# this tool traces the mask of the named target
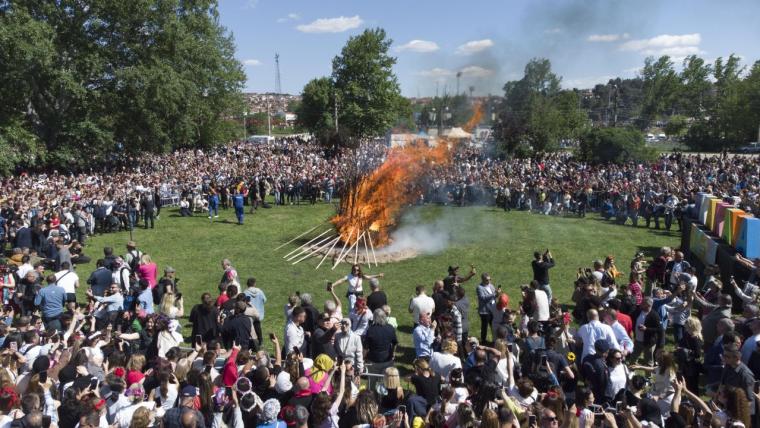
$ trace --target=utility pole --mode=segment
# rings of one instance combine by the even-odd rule
[[[334,101],[334,125],[336,133],[337,134],[339,130],[338,121],[338,101],[336,93],[334,89],[333,93]]]
[[[457,80],[456,91],[456,92],[457,97],[460,93],[460,79],[462,75],[462,71],[458,71],[456,75]]]
[[[275,55],[276,72],[275,81],[275,92],[278,94],[282,94],[281,83],[280,69],[279,62],[279,55],[277,52]]]
[[[269,96],[266,97],[267,101],[267,113],[268,131],[268,135],[271,136],[271,115],[270,104],[270,100]]]

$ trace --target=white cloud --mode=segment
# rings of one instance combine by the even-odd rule
[[[247,0],[244,4],[243,8],[246,9],[253,9],[257,6],[259,1],[257,0]]]
[[[456,75],[454,71],[442,68],[433,68],[429,70],[422,70],[415,73],[416,75],[433,79],[442,79]]]
[[[619,49],[623,51],[635,51],[645,55],[653,55],[658,56],[663,55],[667,55],[675,57],[682,57],[687,55],[703,53],[700,49],[701,36],[698,32],[693,34],[675,35],[664,34],[648,39],[643,39],[631,40],[620,45]]]
[[[480,78],[481,77],[486,77],[490,76],[494,74],[494,70],[489,69],[478,66],[469,66],[462,69],[461,68],[461,72],[463,76]]]
[[[259,60],[255,59],[247,59],[242,61],[244,65],[249,66],[256,66],[261,65],[261,62]]]
[[[631,36],[627,33],[621,34],[596,34],[590,35],[587,39],[588,42],[613,42],[621,40],[627,39]]]
[[[278,23],[282,23],[290,21],[296,21],[300,19],[300,15],[296,13],[289,13],[286,17],[278,18],[277,21]]]
[[[481,40],[470,41],[461,45],[456,49],[456,53],[464,55],[468,55],[476,53],[484,50],[494,46],[494,42],[490,39],[485,39]]]
[[[543,32],[546,34],[558,34],[562,32],[562,29],[560,28],[549,28],[551,29],[547,29]]]
[[[399,52],[405,51],[409,51],[422,53],[426,53],[433,52],[439,50],[439,46],[435,42],[415,39],[403,45],[398,46],[395,50]]]
[[[303,24],[296,27],[299,31],[307,33],[337,33],[342,32],[359,27],[364,21],[357,15],[350,17],[346,17],[342,16],[334,18],[320,18],[308,24]]]

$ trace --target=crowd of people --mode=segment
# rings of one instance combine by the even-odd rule
[[[178,274],[171,266],[159,266],[132,240],[121,250],[104,247],[89,278],[79,278],[75,265],[94,261],[83,252],[89,235],[125,228],[154,227],[168,196],[177,195],[181,215],[206,215],[213,220],[220,208],[234,207],[242,224],[242,195],[250,211],[273,204],[313,203],[339,196],[346,177],[357,170],[370,170],[384,159],[387,149],[378,142],[356,150],[328,153],[303,141],[286,139],[259,145],[240,143],[209,152],[187,151],[129,159],[124,166],[79,174],[20,175],[3,179],[0,213],[0,250],[11,244],[0,270],[3,304],[0,334],[0,427],[286,427],[592,427],[635,427],[760,426],[756,379],[760,379],[760,260],[737,259],[753,273],[747,279],[722,282],[714,266],[700,273],[678,252],[665,247],[649,263],[638,253],[627,268],[618,268],[612,255],[578,269],[571,303],[558,301],[549,278],[556,261],[549,249],[532,255],[533,278],[511,296],[486,274],[453,266],[429,289],[419,284],[408,306],[389,301],[381,285],[384,275],[366,275],[355,265],[347,275],[327,284],[331,299],[317,303],[309,292],[291,294],[283,312],[275,310],[254,277],[239,275],[230,260],[222,260],[218,293],[206,292],[187,312]],[[460,205],[484,203],[548,214],[582,215],[592,209],[619,223],[645,221],[668,229],[691,209],[697,190],[731,198],[743,210],[758,214],[759,165],[754,159],[672,155],[644,165],[587,165],[565,154],[510,160],[490,159],[483,151],[459,147],[451,164],[432,168],[430,181],[421,185],[420,202]],[[401,347],[398,335],[397,311],[410,311],[412,348]],[[261,331],[267,311],[283,321],[283,333]],[[86,300],[76,299],[79,288],[85,288]],[[182,319],[190,324],[183,334]]]
[[[550,271],[557,264],[550,250],[533,254],[533,279],[510,296],[486,273],[478,273],[473,265],[465,274],[455,265],[430,288],[419,284],[407,305],[389,301],[382,287],[383,274],[367,275],[355,264],[347,275],[327,284],[330,299],[317,303],[310,292],[292,293],[282,312],[274,308],[255,278],[240,276],[230,260],[221,260],[218,293],[203,292],[199,303],[186,310],[176,269],[165,265],[162,277],[152,257],[130,240],[122,251],[105,248],[89,278],[80,278],[68,260],[49,272],[41,260],[24,251],[20,257],[11,257],[1,270],[4,303],[0,330],[0,425],[14,427],[288,427],[544,427],[758,427],[760,397],[755,380],[760,378],[760,288],[757,284],[760,262],[739,258],[752,272],[747,281],[721,282],[714,267],[698,274],[681,252],[665,248],[650,262],[637,253],[627,269],[617,267],[613,255],[577,270],[571,310],[553,292]],[[411,313],[412,348],[403,349],[397,335],[399,310]],[[283,332],[262,332],[262,322],[273,315],[284,320]],[[86,287],[86,301],[77,301],[77,288]],[[181,328],[183,316],[189,321],[189,334]]]
[[[383,141],[367,142],[355,150],[344,149],[328,150],[300,138],[284,138],[258,144],[240,142],[210,150],[183,150],[161,155],[147,153],[135,158],[128,157],[96,170],[74,174],[20,174],[0,180],[0,248],[27,246],[44,255],[48,235],[54,230],[82,244],[93,233],[110,232],[139,226],[154,228],[164,204],[178,205],[182,216],[204,214],[216,219],[219,209],[237,208],[239,222],[245,205],[251,211],[272,205],[329,202],[340,195],[355,174],[371,170],[384,161],[388,149]],[[754,157],[724,157],[675,154],[663,156],[653,163],[616,165],[612,164],[593,165],[578,161],[568,153],[547,154],[528,159],[501,159],[490,156],[485,149],[459,145],[454,150],[452,162],[432,168],[425,182],[410,191],[419,192],[419,202],[457,205],[480,204],[497,204],[506,210],[517,209],[546,214],[569,214],[583,216],[590,210],[599,211],[608,219],[637,226],[640,220],[648,227],[670,229],[681,218],[698,191],[706,191],[732,200],[739,208],[752,213],[760,213],[760,164]]]

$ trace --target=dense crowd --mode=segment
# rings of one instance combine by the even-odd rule
[[[123,228],[153,226],[168,195],[177,195],[181,214],[216,216],[215,208],[242,207],[241,195],[251,210],[263,206],[272,194],[274,204],[330,201],[352,170],[370,170],[386,156],[383,144],[366,145],[355,152],[327,153],[302,141],[281,140],[264,145],[237,144],[210,152],[186,151],[128,160],[129,165],[86,174],[21,175],[3,179],[0,214],[0,243],[12,246],[0,268],[3,303],[0,342],[0,427],[182,427],[475,427],[760,426],[755,379],[760,379],[760,288],[757,283],[760,260],[737,259],[753,272],[746,280],[721,281],[715,266],[699,273],[680,252],[665,248],[648,263],[640,253],[621,269],[611,255],[578,269],[572,302],[557,301],[548,274],[556,264],[550,250],[533,254],[533,278],[510,297],[487,273],[461,272],[455,265],[429,289],[419,284],[408,306],[389,302],[381,286],[382,275],[366,275],[355,265],[347,275],[326,286],[332,298],[317,303],[309,292],[291,294],[282,312],[274,309],[254,277],[239,275],[230,260],[221,260],[218,293],[205,292],[198,303],[186,309],[178,273],[170,266],[159,267],[134,241],[121,250],[106,247],[97,258],[83,254],[88,235]],[[582,215],[591,208],[621,223],[663,219],[666,229],[689,211],[697,190],[732,198],[745,211],[758,213],[759,165],[754,159],[672,155],[646,165],[586,165],[565,154],[525,160],[495,160],[471,148],[459,148],[451,165],[435,168],[419,201],[445,204],[496,203],[505,208]],[[413,350],[398,346],[396,310],[411,312]],[[283,334],[261,331],[266,314],[284,322]],[[94,262],[96,269],[88,278],[80,278],[74,265]],[[86,287],[86,300],[77,299],[77,289]],[[189,333],[181,327],[184,318],[190,321]]]
[[[212,150],[184,150],[162,155],[145,154],[135,158],[125,158],[97,170],[75,174],[20,174],[2,179],[0,183],[0,248],[25,246],[45,255],[48,236],[54,231],[82,244],[91,234],[127,229],[140,225],[153,228],[164,204],[178,205],[182,216],[204,213],[216,218],[219,209],[249,207],[250,212],[270,205],[330,202],[345,189],[347,181],[358,172],[371,170],[383,161],[388,149],[382,141],[367,143],[355,150],[327,150],[299,138],[287,138],[259,144],[240,142]],[[575,160],[570,153],[544,155],[529,159],[499,159],[491,157],[482,149],[461,145],[454,150],[453,162],[433,168],[424,183],[418,187],[419,201],[454,205],[497,204],[506,210],[519,209],[548,214],[584,215],[589,210],[597,211],[619,223],[645,224],[668,229],[678,222],[699,190],[734,199],[738,207],[753,213],[760,213],[760,162],[750,157],[723,157],[674,154],[665,156],[650,164],[592,165]]]
[[[747,281],[722,284],[714,267],[700,274],[677,252],[665,247],[651,262],[638,253],[623,270],[611,255],[577,271],[571,311],[554,296],[549,274],[556,262],[549,250],[533,254],[533,279],[511,297],[486,273],[478,274],[473,266],[465,274],[455,265],[429,289],[420,284],[408,305],[391,304],[381,286],[383,274],[367,275],[355,264],[347,275],[326,285],[331,299],[316,303],[310,293],[292,293],[282,311],[274,309],[254,277],[242,277],[227,259],[221,261],[218,293],[206,293],[187,312],[176,270],[165,265],[162,277],[151,257],[130,240],[119,257],[113,248],[105,248],[89,278],[80,278],[67,259],[48,274],[42,260],[25,252],[2,266],[3,310],[0,332],[0,425],[14,427],[288,427],[499,427],[743,427],[758,426],[756,379],[760,379],[760,288],[757,284],[760,262],[739,258],[752,272]],[[412,349],[398,346],[396,310],[408,310],[412,318]],[[284,319],[283,335],[262,332],[261,321],[273,316]],[[77,301],[77,288],[86,287],[86,300]],[[181,318],[188,317],[190,329],[183,334]]]

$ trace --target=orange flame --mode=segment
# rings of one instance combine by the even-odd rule
[[[331,219],[343,241],[352,244],[365,232],[371,233],[371,240],[376,247],[387,245],[390,241],[390,233],[397,223],[403,208],[417,200],[421,190],[421,179],[435,166],[445,165],[451,162],[450,147],[449,140],[440,140],[435,147],[428,147],[425,141],[421,140],[412,141],[402,147],[397,147],[390,150],[384,163],[370,174],[361,178],[355,188],[348,189],[342,200],[339,214]],[[475,104],[473,115],[463,128],[469,133],[482,119],[482,110],[479,104]]]

